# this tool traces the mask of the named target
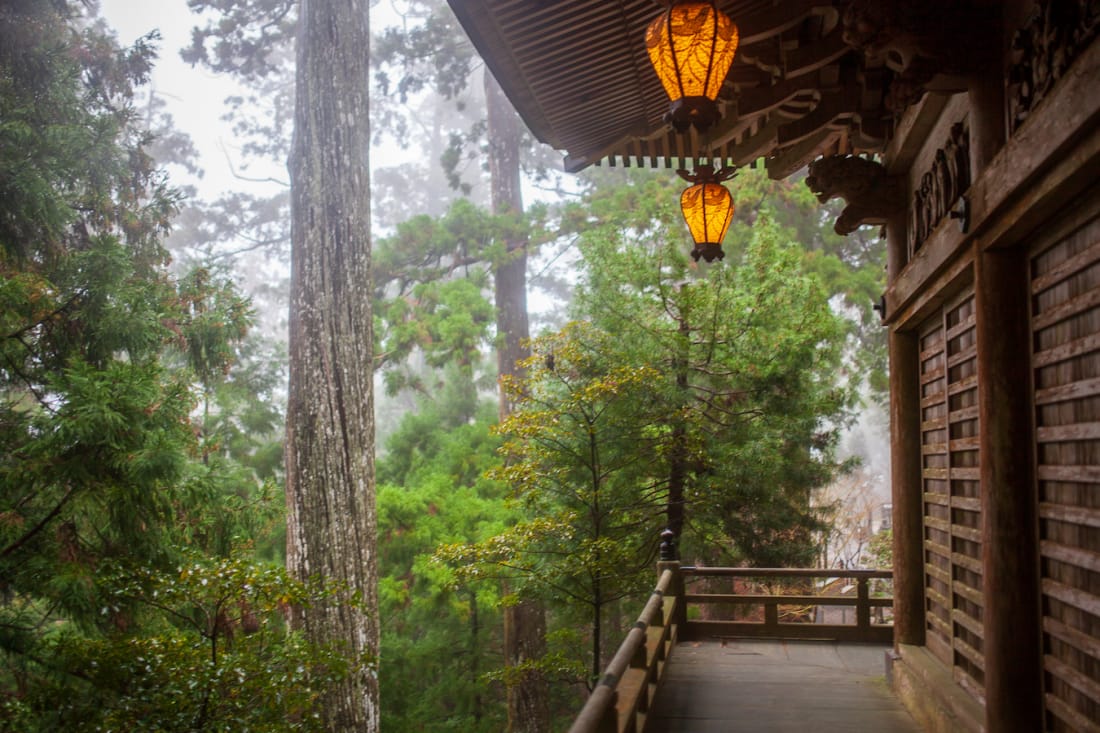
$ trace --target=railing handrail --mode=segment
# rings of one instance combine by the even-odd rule
[[[885,579],[892,578],[893,574],[892,570],[828,568],[821,569],[811,568],[763,568],[683,566],[679,570],[686,576],[764,577],[862,578],[876,578]]]
[[[664,613],[665,599],[671,588],[675,594],[676,571],[667,567],[661,572],[656,586],[639,617],[618,649],[569,730],[569,733],[610,733],[622,730],[633,730],[631,726],[619,726],[618,691],[620,682],[631,667],[637,667],[639,658],[644,659],[645,675],[647,679],[658,672],[656,668],[657,658],[663,659],[663,654],[655,654],[653,659],[645,659],[650,627],[661,626],[664,631],[662,639],[669,634],[669,628],[676,613]],[[639,699],[623,702],[627,712],[623,717],[632,721],[639,705]],[[642,684],[635,692],[639,695],[648,694],[647,685]],[[672,595],[674,601],[679,602],[679,595]]]
[[[737,619],[693,619],[686,622],[678,635],[682,641],[719,637],[831,639],[840,641],[886,643],[892,639],[893,629],[890,623],[874,623],[873,610],[891,606],[894,600],[889,597],[872,598],[871,586],[872,580],[893,578],[892,570],[833,568],[763,568],[681,567],[684,578],[748,578],[759,581],[786,579],[849,581],[856,591],[855,597],[846,595],[846,588],[838,593],[836,587],[821,586],[811,593],[735,593],[687,592],[684,597],[685,607],[718,604],[737,606],[755,606],[763,609],[763,620]],[[782,620],[780,606],[833,607],[855,607],[855,624],[830,622],[820,619],[808,623],[804,620]]]

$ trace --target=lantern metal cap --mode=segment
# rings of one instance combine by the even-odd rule
[[[722,183],[735,177],[738,171],[736,166],[724,166],[718,169],[710,163],[697,163],[693,172],[685,169],[679,169],[675,172],[683,179],[691,183]]]
[[[722,116],[719,106],[716,102],[705,97],[683,97],[670,104],[669,110],[664,117],[665,122],[671,125],[676,132],[685,133],[693,126],[700,132],[705,132],[720,120]]]
[[[697,262],[701,259],[708,263],[718,260],[724,259],[725,254],[720,243],[707,242],[696,243],[691,253],[693,260]]]

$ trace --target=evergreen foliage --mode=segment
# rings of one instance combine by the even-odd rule
[[[486,468],[494,463],[499,440],[490,434],[490,425],[496,420],[495,407],[488,402],[473,403],[469,390],[457,389],[440,394],[437,400],[422,400],[420,412],[408,415],[388,441],[386,456],[378,464],[379,541],[381,549],[380,611],[382,622],[381,694],[383,717],[387,729],[402,731],[497,731],[503,726],[503,692],[487,675],[502,665],[500,599],[497,584],[463,576],[433,559],[434,550],[443,543],[476,542],[504,529],[512,511],[505,505],[502,487],[482,476]],[[452,369],[449,384],[463,381]]]
[[[0,7],[0,366],[0,693],[0,730],[279,730],[315,728],[311,712],[317,688],[346,674],[354,663],[285,632],[283,617],[292,606],[319,601],[317,592],[288,580],[279,568],[253,562],[250,538],[262,538],[272,515],[268,507],[278,469],[243,433],[261,424],[269,429],[274,416],[241,409],[232,391],[248,382],[232,370],[251,320],[250,306],[226,280],[202,269],[173,280],[162,241],[179,200],[144,149],[149,137],[137,127],[132,102],[153,61],[152,36],[125,50],[80,16],[78,5],[27,1]]]
[[[707,268],[688,261],[673,196],[651,190],[666,185],[652,179],[621,187],[608,201],[599,193],[578,243],[588,265],[576,299],[576,311],[616,338],[607,358],[611,364],[647,364],[663,376],[649,387],[650,398],[660,419],[657,451],[666,467],[656,475],[668,493],[668,525],[685,539],[685,550],[728,563],[768,566],[810,565],[814,556],[812,533],[818,522],[809,510],[810,491],[842,469],[833,456],[836,442],[855,397],[843,362],[848,323],[829,309],[828,294],[785,228],[777,226],[764,208],[743,240],[726,241],[730,251],[724,263]]]
[[[508,578],[520,595],[535,594],[549,603],[561,628],[586,623],[589,653],[582,655],[574,634],[563,653],[594,680],[615,644],[607,645],[603,630],[621,625],[617,602],[647,588],[660,532],[668,525],[681,536],[687,556],[707,562],[769,566],[811,565],[816,555],[815,534],[822,522],[810,505],[810,493],[843,469],[833,450],[855,396],[842,379],[847,324],[828,307],[827,294],[797,246],[767,216],[759,216],[747,240],[734,245],[724,264],[704,269],[688,260],[674,198],[658,178],[640,178],[632,184],[596,188],[589,200],[561,210],[560,221],[575,231],[582,260],[571,325],[533,341],[534,356],[522,365],[527,377],[505,379],[516,409],[499,427],[506,438],[500,466],[489,473],[512,488],[522,512],[519,523],[485,541],[445,546],[436,554],[463,576]]]
[[[862,228],[848,237],[837,236],[832,227],[841,206],[838,200],[822,206],[805,184],[802,174],[778,181],[770,179],[762,167],[742,169],[728,185],[735,203],[735,212],[724,248],[735,259],[752,239],[757,223],[762,217],[776,227],[780,240],[797,243],[804,269],[818,278],[830,303],[830,307],[844,316],[848,339],[844,363],[845,375],[857,383],[865,383],[874,399],[882,399],[887,391],[885,331],[874,308],[885,288],[885,248],[874,229]],[[588,204],[573,203],[564,207],[555,236],[575,237],[592,227],[603,226],[615,219],[628,230],[640,234],[650,230],[658,220],[663,226],[682,227],[681,217],[674,204],[683,185],[676,178],[645,171],[593,170],[583,174],[589,186]]]

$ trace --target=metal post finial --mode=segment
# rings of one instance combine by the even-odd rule
[[[676,533],[670,529],[667,528],[661,532],[661,543],[659,547],[659,559],[662,561],[675,561],[677,558],[676,544],[675,546]]]

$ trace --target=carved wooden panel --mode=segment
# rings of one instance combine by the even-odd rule
[[[984,698],[983,607],[981,564],[980,495],[976,349],[973,287],[969,288],[946,304],[923,324],[920,330],[921,420],[924,552],[927,648],[951,669],[956,682],[981,702]]]
[[[971,183],[970,164],[970,143],[969,128],[967,122],[959,122],[952,126],[948,138],[934,154],[931,165],[915,184],[909,211],[907,251],[910,260],[943,218],[955,210],[960,198],[969,188]]]
[[[1043,613],[1044,693],[1048,731],[1056,733],[1100,730],[1100,497],[1100,218],[1096,218],[1032,258],[1033,332],[1042,609]]]
[[[885,102],[888,109],[900,113],[920,100],[929,84],[938,75],[960,76],[972,72],[978,65],[984,47],[992,40],[982,8],[973,3],[954,0],[925,0],[921,2],[885,2],[881,0],[848,0],[842,17],[845,41],[862,53],[869,62],[884,63],[895,72]]]
[[[1010,131],[1014,132],[1027,119],[1031,112],[1065,73],[1077,56],[1100,32],[1100,0],[1038,0],[1025,26],[1015,33],[1012,42],[1012,63],[1008,75],[1009,91],[1008,98]]]

